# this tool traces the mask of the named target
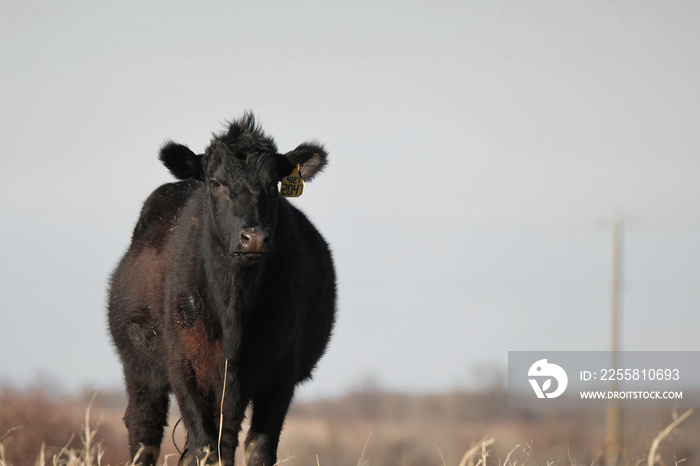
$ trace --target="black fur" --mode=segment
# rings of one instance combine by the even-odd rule
[[[183,180],[191,177],[195,179],[202,180],[202,170],[200,157],[193,152],[186,146],[171,141],[167,141],[161,149],[159,158],[171,173],[175,177]]]
[[[305,216],[277,193],[277,183],[299,163],[304,179],[310,179],[326,164],[326,153],[319,144],[307,143],[284,155],[278,154],[274,141],[262,132],[251,113],[231,123],[226,133],[215,136],[202,157],[183,146],[168,142],[161,151],[161,159],[175,177],[187,179],[161,186],[146,200],[129,249],[112,276],[108,308],[110,329],[123,364],[129,402],[125,416],[132,456],[143,444],[146,448],[139,461],[149,465],[156,462],[168,411],[168,393],[175,393],[188,434],[184,463],[191,464],[202,459],[208,447],[213,453],[207,462],[218,462],[219,427],[221,461],[232,466],[240,427],[247,406],[252,403],[253,413],[245,447],[249,465],[274,465],[278,440],[297,383],[309,378],[329,339],[335,315],[335,275],[331,255],[326,242]]]
[[[316,143],[303,143],[294,150],[286,154],[287,159],[295,166],[300,163],[301,167],[300,174],[305,181],[309,181],[318,173],[324,169],[327,163],[326,156],[323,146]]]

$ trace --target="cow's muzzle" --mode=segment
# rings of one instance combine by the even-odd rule
[[[274,252],[274,242],[272,237],[264,228],[258,227],[251,228],[246,228],[241,231],[238,239],[237,252],[241,254],[265,254]]]

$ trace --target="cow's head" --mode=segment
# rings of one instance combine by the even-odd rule
[[[203,155],[197,155],[185,146],[170,141],[161,149],[160,158],[174,176],[181,179],[193,177],[204,182],[206,195],[205,214],[206,231],[217,244],[230,254],[249,262],[275,251],[274,234],[277,225],[278,183],[299,164],[302,178],[308,181],[326,165],[327,154],[321,145],[316,143],[303,143],[287,154],[279,154],[273,139],[265,135],[257,125],[252,114],[247,114],[242,118],[230,124],[227,132],[215,136]]]

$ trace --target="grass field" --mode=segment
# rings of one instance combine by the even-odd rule
[[[495,389],[478,393],[458,392],[435,395],[413,396],[372,390],[355,392],[340,398],[293,404],[278,449],[279,464],[319,466],[348,466],[371,465],[395,466],[558,465],[602,465],[605,445],[604,412],[596,410],[539,411],[507,408],[506,393]],[[24,391],[0,390],[0,466],[51,465],[89,466],[126,464],[129,459],[122,417],[126,399],[121,393],[88,393],[70,396],[52,396],[43,388]],[[671,425],[680,413],[664,410],[637,410],[624,412],[624,448],[622,453],[627,465],[648,465],[650,460],[658,465],[697,464],[700,460],[700,421],[692,413],[677,426]],[[176,409],[171,409],[171,419],[163,443],[161,462],[176,466],[186,439]],[[240,457],[236,464],[244,464]]]

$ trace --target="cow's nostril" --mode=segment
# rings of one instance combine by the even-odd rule
[[[261,253],[266,252],[271,243],[270,237],[265,230],[258,228],[251,228],[242,230],[239,238],[239,242],[242,252],[249,253]]]

